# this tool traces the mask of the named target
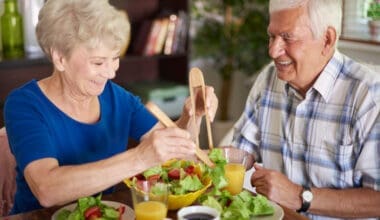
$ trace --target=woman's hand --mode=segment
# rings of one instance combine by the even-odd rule
[[[163,128],[158,125],[156,125],[150,132],[143,137],[142,142],[138,146],[136,150],[138,151],[137,158],[138,162],[146,165],[146,169],[157,165],[161,164],[166,161],[174,158],[178,159],[195,160],[195,144],[190,138],[190,133],[185,130],[178,128]]]
[[[300,196],[302,189],[302,187],[290,181],[286,176],[279,172],[274,170],[266,169],[259,165],[255,163],[254,167],[256,171],[252,174],[251,179],[251,183],[253,187],[256,187],[256,192],[260,194],[265,195],[268,199],[294,210],[301,208],[301,200]]]

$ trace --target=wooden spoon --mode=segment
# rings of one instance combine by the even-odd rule
[[[194,89],[199,88],[201,88],[202,96],[203,96],[205,113],[206,121],[207,134],[209,146],[209,149],[213,149],[213,142],[211,128],[210,120],[209,116],[207,112],[206,99],[205,86],[203,74],[199,68],[194,67],[190,70],[189,77],[189,86],[190,94],[192,105],[192,109],[194,113],[194,125],[195,123],[195,104]],[[199,140],[197,136],[197,144],[199,147]]]
[[[146,105],[145,105],[148,110],[166,127],[177,127],[177,126],[161,109],[156,105],[152,102],[147,102]],[[197,144],[196,151],[196,156],[209,167],[214,167],[214,165],[212,161],[211,161],[206,153],[200,149],[198,145]]]

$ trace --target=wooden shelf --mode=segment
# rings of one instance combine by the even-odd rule
[[[187,83],[188,63],[188,54],[145,56],[139,56],[128,50],[126,56],[120,59],[120,66],[115,78],[113,81],[120,84],[125,84],[133,82],[144,81],[166,80],[184,84]],[[0,61],[0,127],[4,126],[3,119],[3,113],[2,109],[5,100],[10,91],[33,79],[41,79],[48,76],[52,73],[52,65],[46,57],[26,57],[22,59],[12,60],[6,60]],[[130,0],[110,0],[110,3],[119,9],[126,10],[132,26],[132,34],[130,48],[134,46],[136,34],[144,21],[153,19],[164,14],[175,13],[182,11],[188,12],[188,0],[146,0],[142,1]]]

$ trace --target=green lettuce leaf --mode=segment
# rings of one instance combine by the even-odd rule
[[[147,170],[143,172],[143,176],[147,179],[148,179],[148,177],[156,174],[160,174],[161,176],[162,171],[162,167],[160,166],[157,166],[150,168]]]
[[[220,212],[220,214],[223,210],[223,207],[221,205],[215,198],[211,196],[207,196],[207,197],[202,203],[202,205],[208,206],[214,208]]]
[[[209,157],[215,165],[216,166],[212,168],[208,167],[205,167],[206,171],[210,177],[215,188],[220,189],[226,186],[227,186],[227,181],[225,177],[225,172],[224,167],[227,162],[224,156],[223,151],[224,150],[217,148],[213,148],[209,153]]]
[[[263,215],[270,215],[274,214],[274,207],[268,202],[267,198],[259,194],[253,198],[251,202],[251,203],[253,207],[252,211],[252,215],[256,216]]]
[[[184,178],[185,179],[180,180],[180,185],[184,190],[189,191],[196,191],[204,187],[202,183],[196,175],[192,176],[189,175]]]

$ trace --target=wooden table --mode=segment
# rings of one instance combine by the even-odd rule
[[[53,213],[61,207],[54,207],[43,209],[37,210],[25,213],[3,217],[0,217],[1,220],[50,220]],[[113,193],[108,195],[103,195],[102,199],[106,200],[120,202],[126,204],[132,208],[132,202],[130,190],[126,187],[122,187]],[[305,217],[292,210],[282,207],[284,210],[284,220],[306,220],[309,219]],[[176,219],[176,211],[169,211],[168,216],[173,219]]]

